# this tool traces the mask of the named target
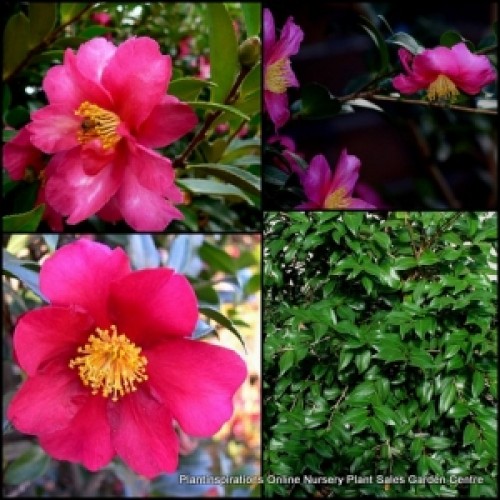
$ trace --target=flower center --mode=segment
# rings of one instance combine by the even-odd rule
[[[280,94],[285,93],[288,86],[287,72],[288,68],[288,59],[280,59],[273,63],[267,66],[265,73],[265,89],[271,92]]]
[[[146,357],[140,355],[142,349],[136,346],[124,334],[118,335],[116,326],[112,325],[110,329],[112,333],[108,330],[96,328],[97,335],[90,335],[88,342],[84,347],[79,347],[77,352],[83,355],[71,359],[68,366],[72,369],[78,366],[79,375],[84,385],[91,387],[94,396],[102,389],[102,394],[105,398],[112,394],[112,400],[116,402],[119,398],[130,392],[136,391],[135,383],[139,383],[148,379],[145,367],[147,363]]]
[[[94,139],[100,139],[102,145],[105,150],[113,147],[119,141],[121,137],[116,130],[120,123],[120,119],[117,115],[94,104],[84,101],[75,112],[75,115],[83,117],[81,126],[77,133],[77,138],[80,143],[84,144]]]
[[[324,203],[324,208],[333,209],[344,209],[349,207],[351,200],[347,195],[347,192],[345,188],[341,187],[330,194],[326,199]]]
[[[428,89],[427,93],[427,97],[430,101],[442,99],[447,100],[453,101],[459,94],[459,92],[454,84],[447,76],[440,74],[435,81],[431,83]]]

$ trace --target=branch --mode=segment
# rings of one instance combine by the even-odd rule
[[[345,396],[349,388],[349,386],[346,386],[343,392],[335,404],[332,410],[332,412],[328,421],[327,428],[327,430],[329,430],[331,425],[331,421],[337,409],[340,404],[345,398]]]
[[[224,111],[220,110],[206,114],[205,122],[202,127],[187,146],[183,153],[173,161],[174,168],[185,168],[187,159],[199,143],[203,141],[212,124],[222,115]],[[238,89],[245,78],[252,68],[251,67],[243,66],[240,71],[223,104],[231,104],[236,100]]]
[[[449,104],[440,104],[429,101],[416,99],[410,99],[398,97],[378,95],[373,95],[373,93],[370,97],[375,100],[380,100],[396,102],[410,104],[414,104],[437,108],[444,109],[448,109],[476,114],[497,115],[497,111],[484,109],[472,108],[464,106]]]
[[[57,29],[53,31],[36,46],[29,50],[24,58],[18,65],[3,81],[7,82],[22,69],[29,61],[32,57],[50,46],[55,40],[58,36],[65,28],[79,19],[89,10],[94,7],[94,3],[90,3],[77,14],[77,15],[58,27]]]

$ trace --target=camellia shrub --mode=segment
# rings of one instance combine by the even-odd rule
[[[264,319],[264,467],[266,496],[321,496],[496,496],[497,476],[497,348],[496,288],[497,216],[489,213],[405,212],[372,213],[338,212],[300,213],[269,213],[265,218]]]

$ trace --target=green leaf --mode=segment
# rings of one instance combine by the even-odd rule
[[[355,387],[353,391],[347,396],[346,401],[347,402],[352,405],[355,404],[366,404],[371,401],[372,397],[375,392],[374,384],[370,381],[363,382]]]
[[[372,416],[369,420],[369,424],[373,431],[379,434],[380,438],[382,439],[386,439],[386,430],[384,424],[378,419]]]
[[[448,415],[456,419],[461,419],[469,415],[470,413],[469,409],[467,405],[463,403],[458,402],[453,406],[452,406],[448,412]]]
[[[223,180],[231,183],[246,191],[248,191],[258,195],[261,193],[261,183],[260,178],[250,173],[244,169],[229,165],[217,164],[210,164],[204,163],[202,164],[198,164],[188,165],[188,170],[197,170],[211,174]]]
[[[444,388],[441,394],[439,402],[439,410],[440,414],[445,414],[454,402],[456,397],[456,389],[455,385],[452,381]]]
[[[396,259],[394,264],[394,268],[397,270],[402,270],[411,269],[418,266],[417,261],[414,257],[401,257],[397,259]]]
[[[21,281],[37,295],[46,301],[40,290],[39,281],[39,273],[27,268],[24,266],[31,265],[37,266],[37,264],[35,263],[18,259],[9,252],[3,249],[3,269]]]
[[[473,424],[469,423],[465,428],[463,436],[463,446],[466,446],[471,444],[475,442],[479,437],[479,431],[477,427]]]
[[[245,77],[241,85],[240,90],[240,94],[243,98],[251,94],[256,91],[260,92],[260,88],[262,79],[262,72],[261,74],[262,67],[261,63],[255,65]]]
[[[327,88],[321,85],[313,83],[307,83],[300,87],[301,97],[298,114],[303,118],[312,119],[318,119],[337,115],[341,109],[341,102],[331,94]]]
[[[89,40],[92,38],[99,37],[107,34],[113,31],[113,29],[108,27],[100,26],[93,25],[86,28],[79,32],[79,36],[80,36]]]
[[[387,43],[391,43],[405,48],[412,54],[416,55],[424,51],[424,47],[419,44],[413,37],[406,33],[402,32],[399,32],[386,39]]]
[[[42,476],[48,469],[50,462],[50,457],[44,453],[42,449],[39,446],[33,445],[13,461],[9,463],[4,473],[4,480],[7,484],[16,485],[28,481],[33,481]]]
[[[374,241],[378,243],[382,248],[382,249],[387,250],[389,247],[391,243],[390,237],[386,234],[383,232],[377,232],[373,234],[372,233],[371,237]]]
[[[364,212],[354,212],[350,213],[345,213],[343,219],[345,224],[349,230],[352,234],[356,235],[363,221],[364,216]]]
[[[87,8],[88,4],[86,3],[60,3],[60,14],[61,24],[65,24],[77,17],[79,13],[86,8]]]
[[[210,180],[198,179],[179,179],[177,184],[196,195],[212,195],[233,198],[243,199],[250,204],[254,204],[250,197],[245,194],[242,190],[235,186]]]
[[[207,109],[218,111],[224,111],[230,113],[239,117],[249,122],[250,117],[235,107],[215,102],[195,101],[186,101],[186,104],[196,108]]]
[[[223,103],[227,96],[233,84],[237,72],[239,68],[238,53],[238,44],[232,22],[224,3],[209,3],[207,6],[207,23],[209,31],[210,58],[211,64],[211,79],[218,85],[212,89],[212,101],[219,103]]]
[[[36,231],[42,218],[46,206],[42,204],[32,209],[31,211],[20,214],[5,216],[3,218],[3,230],[7,232],[21,232],[23,231],[32,232]]]
[[[5,113],[5,122],[11,126],[17,129],[21,128],[30,120],[30,116],[28,110],[23,106],[19,105],[12,108]]]
[[[51,32],[55,26],[56,22],[56,11],[57,5],[54,3],[39,3],[31,2],[29,5],[29,19],[30,23],[29,48],[37,47]]]
[[[295,355],[293,350],[289,350],[282,354],[279,363],[280,374],[279,375],[280,377],[293,366],[295,359]]]
[[[422,404],[426,405],[430,402],[434,392],[434,388],[433,383],[427,380],[418,388],[417,389],[417,394],[420,394],[420,399]]]
[[[440,261],[439,257],[434,254],[433,252],[429,251],[425,251],[420,256],[418,260],[418,264],[421,265],[432,265],[437,263]]]
[[[451,439],[443,437],[434,436],[426,439],[425,444],[426,447],[436,450],[441,450],[449,448],[452,446],[453,442]]]
[[[477,398],[482,392],[484,388],[485,384],[484,375],[480,372],[476,371],[473,376],[472,383],[472,394],[474,398]]]
[[[211,319],[215,321],[220,325],[232,332],[238,339],[246,352],[246,347],[243,339],[241,335],[230,319],[225,316],[217,310],[209,307],[199,307],[199,311],[206,316]]]
[[[361,374],[367,370],[369,366],[371,358],[371,353],[370,351],[366,351],[355,356],[355,363],[358,370],[359,374]]]
[[[171,82],[168,88],[168,94],[172,95],[183,101],[192,101],[196,100],[203,89],[208,86],[215,86],[216,84],[212,82],[192,77],[184,77],[186,78],[181,78],[171,81]]]
[[[246,31],[248,37],[255,36],[259,35],[261,28],[261,18],[262,14],[261,9],[261,4],[252,2],[250,3],[243,2],[240,4],[242,9],[245,22]]]
[[[463,37],[456,31],[450,30],[442,34],[440,38],[440,42],[439,45],[447,47],[451,47],[460,42],[463,41]]]
[[[380,58],[380,62],[379,75],[387,72],[389,65],[389,54],[387,44],[382,35],[376,26],[367,18],[363,17],[361,26],[368,34],[372,39],[376,46],[379,52]]]
[[[377,418],[383,422],[384,424],[392,426],[397,425],[398,419],[396,414],[390,407],[384,406],[374,405],[373,408],[375,414]]]
[[[5,28],[3,42],[4,51],[3,54],[3,80],[7,79],[25,58],[28,52],[28,47],[30,24],[28,18],[21,12],[10,17]]]
[[[339,372],[345,369],[351,361],[353,359],[353,355],[352,351],[347,350],[343,349],[340,354],[339,361],[339,366],[338,368]]]
[[[431,368],[434,366],[434,361],[431,355],[425,351],[420,350],[415,348],[410,351],[410,355],[409,364],[422,369]]]
[[[215,271],[222,271],[231,275],[234,275],[236,270],[232,258],[228,254],[218,247],[209,243],[205,240],[198,250],[198,253],[201,259],[205,262]]]

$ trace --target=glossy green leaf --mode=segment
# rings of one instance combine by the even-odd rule
[[[370,351],[366,351],[355,356],[355,364],[359,373],[361,374],[365,372],[367,369],[370,363],[371,357],[371,353]]]
[[[243,81],[241,85],[240,92],[241,97],[245,97],[257,91],[260,92],[262,79],[262,65],[263,64],[259,63],[254,66],[246,76]]]
[[[238,46],[236,36],[231,19],[225,6],[223,3],[209,3],[207,6],[207,23],[209,30],[210,58],[211,64],[211,80],[218,85],[212,89],[212,101],[218,103],[223,103],[227,97],[236,77],[236,74],[239,68],[238,57]]]
[[[221,111],[229,113],[234,115],[246,121],[250,121],[250,116],[241,111],[236,107],[223,104],[215,102],[195,101],[186,101],[186,105],[187,104],[195,108],[208,109],[214,111]]]
[[[255,194],[260,194],[261,190],[261,182],[258,177],[250,173],[245,169],[229,165],[219,164],[204,164],[198,164],[188,165],[188,170],[198,170],[198,175],[201,173],[205,173],[210,174],[224,181],[229,182],[245,191],[251,192]]]
[[[330,93],[327,88],[321,85],[313,83],[308,83],[300,87],[301,97],[298,114],[303,118],[310,119],[315,119],[324,118],[337,115],[341,109],[341,104],[339,100],[332,95]]]
[[[446,413],[451,406],[454,402],[456,398],[456,388],[454,384],[455,383],[451,383],[446,386],[441,394],[439,401],[439,411],[441,414]]]
[[[27,481],[33,481],[43,475],[48,469],[50,462],[50,457],[44,453],[42,449],[36,445],[32,445],[26,451],[13,461],[8,464],[6,469],[4,472],[4,481],[8,484],[13,485],[17,485]]]
[[[399,420],[395,412],[390,408],[386,406],[379,406],[375,405],[373,408],[375,416],[385,424],[391,426],[395,426]]]
[[[485,384],[484,375],[480,372],[476,371],[473,376],[472,383],[472,394],[474,398],[477,398],[482,392],[484,388]]]
[[[453,443],[451,439],[443,437],[433,436],[425,440],[425,446],[431,449],[436,450],[441,450],[449,448]]]
[[[240,333],[231,320],[217,310],[213,308],[209,307],[199,307],[199,311],[206,316],[206,317],[215,321],[220,325],[225,328],[232,332],[238,339],[246,351],[246,347],[244,341]]]
[[[399,32],[386,39],[387,43],[395,44],[404,48],[414,55],[416,55],[424,51],[424,47],[417,42],[412,36],[403,32]]]
[[[203,80],[192,77],[183,77],[170,82],[168,89],[168,94],[172,95],[183,101],[192,101],[196,100],[203,89],[209,86],[214,87],[216,84],[207,80]]]
[[[339,366],[338,368],[339,372],[345,369],[353,359],[353,352],[345,349],[340,353],[339,362]]]
[[[378,28],[367,18],[363,17],[361,23],[361,27],[366,31],[377,47],[380,58],[379,74],[386,73],[389,66],[389,53],[388,48],[386,42],[383,37]]]
[[[222,271],[231,275],[234,275],[236,271],[232,257],[230,256],[220,248],[205,241],[198,250],[198,254],[202,260],[208,264],[214,271]]]
[[[57,7],[56,3],[39,3],[31,2],[29,5],[29,49],[38,46],[51,32],[54,28],[56,23]]]
[[[201,179],[186,179],[178,180],[178,184],[186,189],[196,195],[211,195],[245,200],[247,203],[254,204],[250,197],[243,192],[240,188],[229,184],[224,184],[216,181]]]
[[[262,9],[261,4],[256,2],[252,2],[248,3],[245,2],[240,4],[243,12],[247,34],[248,37],[259,35],[261,28],[261,23]]]
[[[44,212],[45,205],[39,205],[30,211],[20,214],[5,216],[3,218],[3,230],[7,232],[20,232],[24,231],[29,232],[34,232],[38,228]]]
[[[82,11],[88,7],[88,4],[84,3],[60,3],[60,14],[61,24],[65,24],[69,22],[73,19],[77,17]]]
[[[29,33],[30,27],[29,19],[21,12],[10,17],[7,23],[4,31],[3,46],[3,80],[7,79],[16,69],[26,57],[28,52]]]

